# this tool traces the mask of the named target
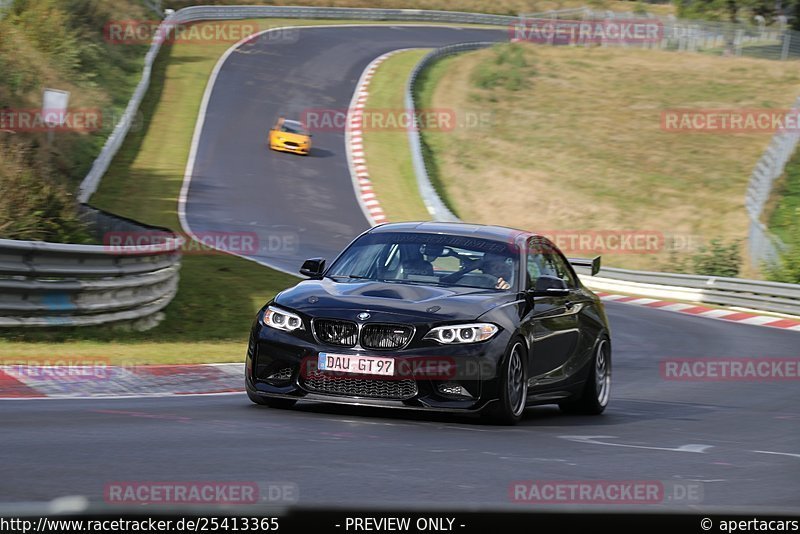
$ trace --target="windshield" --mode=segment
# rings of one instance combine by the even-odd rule
[[[389,282],[505,290],[514,288],[517,278],[518,256],[516,247],[509,243],[469,237],[419,233],[377,233],[362,236],[336,261],[327,274],[331,278],[339,280],[375,280]]]
[[[301,123],[294,121],[287,121],[289,120],[283,122],[281,126],[281,131],[283,132],[295,134],[306,135],[308,134],[306,130]]]

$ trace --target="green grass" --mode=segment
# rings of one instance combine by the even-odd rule
[[[772,192],[771,210],[768,219],[768,228],[786,243],[796,246],[800,246],[800,201],[800,152],[796,152],[786,167],[784,175],[776,183]]]
[[[389,221],[429,220],[430,216],[420,196],[412,164],[406,131],[401,129],[364,129],[363,140],[367,164],[374,191]],[[400,113],[405,107],[404,98],[405,84],[397,81],[406,80],[414,66],[429,50],[412,50],[398,53],[386,59],[378,68],[369,85],[369,96],[364,109],[366,114],[375,113],[380,116],[389,113]]]
[[[772,281],[800,284],[800,152],[796,152],[785,168],[783,176],[776,182],[773,188],[770,200],[765,210],[766,216],[766,222],[769,230],[779,237],[788,248],[784,251],[778,265],[766,267]]]

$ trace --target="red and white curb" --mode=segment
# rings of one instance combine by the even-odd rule
[[[759,314],[728,309],[712,308],[695,304],[661,300],[647,297],[622,295],[594,291],[604,301],[616,302],[682,313],[695,316],[753,325],[800,331],[800,320]]]
[[[0,399],[17,399],[58,398],[63,399],[159,397],[240,393],[244,391],[244,363],[169,365],[103,366],[99,365],[69,365],[65,366],[37,365],[33,363],[22,365],[0,365]]]
[[[345,142],[347,149],[348,164],[353,178],[355,192],[364,213],[371,225],[386,223],[388,220],[374,191],[367,167],[363,141],[363,129],[364,111],[369,94],[369,85],[379,65],[390,56],[410,49],[398,49],[382,55],[373,60],[365,69],[360,78],[347,112],[345,134]]]

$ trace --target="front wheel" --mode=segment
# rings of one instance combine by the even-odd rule
[[[510,344],[500,368],[500,391],[499,398],[490,414],[492,421],[498,424],[513,425],[520,421],[526,405],[527,395],[526,349],[520,339],[516,339]]]
[[[609,340],[601,337],[596,346],[590,372],[579,398],[560,403],[559,406],[563,412],[591,415],[599,415],[604,411],[608,404],[610,398],[611,380],[611,350]]]

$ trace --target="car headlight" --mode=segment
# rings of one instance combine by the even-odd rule
[[[303,323],[301,318],[295,314],[270,305],[265,311],[263,315],[263,323],[267,326],[288,332],[303,328]]]
[[[489,323],[472,323],[470,324],[452,325],[436,327],[432,329],[425,335],[423,339],[431,339],[443,344],[473,343],[488,340],[498,332],[498,327]]]

